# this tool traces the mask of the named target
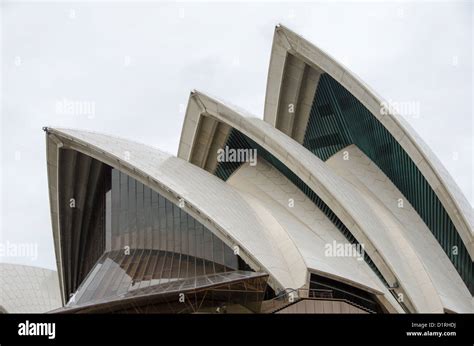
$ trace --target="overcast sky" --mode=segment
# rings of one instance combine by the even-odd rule
[[[419,106],[419,115],[405,117],[445,165],[472,205],[473,200],[473,6],[471,2],[394,2],[379,4],[370,2],[256,3],[170,3],[98,2],[91,1],[79,3],[24,3],[6,2],[2,3],[1,148],[1,219],[0,242],[38,244],[38,258],[4,257],[1,261],[56,268],[51,228],[47,183],[44,126],[68,127],[102,132],[140,141],[176,155],[186,105],[190,90],[195,88],[218,96],[262,118],[266,83],[274,26],[280,22],[308,39],[348,67],[383,97],[394,102],[413,102]],[[60,107],[70,100],[92,108],[82,114],[69,114]]]

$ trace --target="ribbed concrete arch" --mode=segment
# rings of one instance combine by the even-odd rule
[[[302,143],[311,110],[311,106],[318,82],[322,74],[327,73],[358,99],[389,132],[401,146],[424,176],[447,212],[466,248],[472,260],[474,256],[474,218],[471,206],[450,175],[436,156],[406,121],[392,110],[386,107],[387,103],[354,74],[326,53],[284,26],[278,25],[275,31],[267,83],[264,116],[265,121]]]
[[[425,312],[443,312],[444,308],[439,296],[416,250],[401,234],[401,223],[388,221],[375,212],[381,206],[368,199],[360,197],[359,192],[345,180],[337,175],[323,162],[296,142],[267,123],[256,118],[241,116],[250,114],[198,92],[193,92],[190,98],[180,145],[179,155],[191,161],[194,148],[202,143],[202,133],[198,131],[201,117],[211,117],[243,133],[267,150],[296,174],[323,200],[349,229],[359,242],[364,244],[367,252],[390,285],[400,285],[400,290],[413,307],[414,311]]]
[[[303,287],[307,281],[307,273],[305,264],[294,246],[288,246],[288,242],[277,243],[274,230],[267,226],[252,207],[230,186],[201,169],[185,161],[142,144],[102,134],[73,130],[47,128],[48,175],[50,190],[50,198],[53,232],[58,263],[58,268],[62,289],[63,299],[67,300],[64,284],[65,271],[72,270],[62,265],[71,259],[60,258],[61,231],[59,219],[58,190],[62,188],[58,183],[58,153],[60,149],[71,149],[86,155],[119,170],[161,194],[174,203],[184,202],[185,211],[207,227],[230,247],[239,246],[239,254],[254,270],[267,272],[270,276],[269,284],[276,290]],[[287,261],[291,258],[291,264]]]
[[[304,259],[309,271],[339,281],[375,294],[389,312],[403,312],[389,291],[365,261],[363,257],[347,256],[326,256],[327,246],[331,246],[348,243],[347,239],[313,202],[286,177],[260,156],[255,166],[245,163],[232,174],[227,183],[239,190],[244,198],[254,199],[256,203],[261,204],[261,208],[270,212],[295,244]]]

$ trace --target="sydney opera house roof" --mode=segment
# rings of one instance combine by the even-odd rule
[[[263,121],[232,105],[198,91],[191,92],[182,131],[177,158],[141,143],[96,133],[68,129],[46,128],[48,173],[52,223],[63,306],[55,312],[261,312],[276,313],[307,312],[402,313],[425,312],[474,312],[473,225],[472,208],[437,158],[400,116],[384,108],[384,102],[359,79],[321,50],[283,26],[276,26],[268,77]]]
[[[0,263],[0,313],[44,313],[61,307],[61,298],[59,290],[59,285],[58,276],[55,271],[37,267],[16,264],[4,263]]]

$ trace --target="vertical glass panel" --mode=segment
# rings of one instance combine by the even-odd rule
[[[111,173],[112,184],[111,184],[114,188],[111,189],[112,201],[111,209],[112,225],[111,231],[114,236],[118,230],[119,223],[120,201],[120,175],[119,171],[113,169]],[[116,211],[118,212],[112,212],[112,210]]]
[[[133,179],[128,179],[128,222],[129,226],[128,231],[128,237],[129,241],[128,245],[135,248],[136,247],[137,225],[137,220],[136,215],[137,217],[136,198],[136,181]]]
[[[166,226],[167,246],[167,250],[171,252],[174,252],[174,224],[173,211],[173,207],[172,203],[167,200],[165,201],[166,211]]]
[[[219,264],[223,265],[224,263],[224,255],[223,250],[224,244],[217,236],[213,235],[212,234],[213,246],[213,262]]]
[[[224,265],[229,268],[236,269],[234,270],[238,269],[238,259],[236,255],[234,254],[233,249],[227,246],[224,246]]]
[[[177,253],[181,253],[181,240],[180,228],[181,224],[180,219],[180,215],[181,209],[174,204],[172,204],[173,212],[173,230],[174,252]]]
[[[145,234],[147,227],[145,224],[144,195],[144,188],[143,184],[137,181],[136,184],[136,199],[137,229],[137,247],[145,248]]]
[[[204,244],[203,245],[203,258],[207,260],[213,260],[213,255],[212,238],[212,234],[209,232],[203,232],[204,239],[203,240]]]
[[[188,251],[189,255],[194,256],[196,256],[196,232],[194,220],[190,215],[186,215],[187,219],[187,227],[186,227],[188,231],[188,241],[189,247]]]
[[[195,221],[195,225],[196,245],[196,257],[201,258],[205,257],[204,256],[204,233],[203,226]]]
[[[164,251],[168,251],[167,242],[167,227],[166,200],[161,196],[159,196],[159,214],[160,236],[160,249]]]
[[[144,191],[144,218],[143,223],[144,221],[145,237],[144,241],[145,245],[144,248],[153,248],[152,243],[152,233],[153,227],[152,212],[151,189],[145,186]]]
[[[118,232],[122,237],[126,233],[128,233],[128,176],[122,173],[120,175],[120,186],[119,184],[120,201],[119,232]]]
[[[105,214],[105,251],[111,251],[112,229],[112,191],[110,190],[106,192],[105,205],[106,203]]]
[[[159,201],[157,192],[151,191],[151,200],[152,206],[151,210],[152,234],[152,239],[151,248],[156,249],[161,249],[160,244],[160,234],[159,211]]]
[[[179,216],[180,220],[180,231],[181,237],[180,244],[181,250],[180,252],[184,254],[189,254],[189,231],[187,223],[187,214],[181,208],[180,210]]]

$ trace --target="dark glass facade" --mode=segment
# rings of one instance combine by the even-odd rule
[[[350,144],[354,144],[382,170],[385,174],[400,191],[418,213],[440,244],[464,281],[472,294],[474,294],[474,266],[465,246],[448,214],[441,203],[436,194],[415,164],[397,141],[372,113],[359,102],[355,97],[328,74],[323,74],[320,79],[313,102],[303,144],[309,150],[323,160],[327,160],[331,156]],[[453,251],[454,245],[459,249],[457,255]]]
[[[60,202],[61,245],[64,279],[69,300],[66,310],[109,302],[109,311],[116,309],[127,309],[131,307],[112,308],[112,302],[128,297],[134,301],[134,292],[140,292],[140,300],[150,292],[164,300],[160,303],[153,301],[156,313],[159,306],[166,310],[164,290],[170,284],[192,280],[196,290],[228,280],[257,280],[259,284],[252,289],[251,282],[242,284],[247,287],[242,297],[255,303],[255,297],[263,299],[268,274],[262,273],[253,273],[249,266],[227,245],[182,208],[160,194],[124,173],[81,153],[67,149],[60,149],[59,171],[61,191],[59,198]],[[230,297],[234,301],[239,295],[235,294]],[[206,299],[210,303],[219,299]]]
[[[187,261],[188,256],[192,260],[199,259],[213,263],[219,266],[237,270],[239,266],[238,256],[234,255],[233,250],[204,226],[182,209],[161,195],[134,179],[116,169],[112,169],[111,178],[111,194],[110,203],[107,203],[107,218],[111,220],[106,230],[106,245],[110,244],[110,250],[119,250],[128,247],[132,249],[149,249],[158,250],[171,254],[175,254],[172,261]]]
[[[58,185],[63,187],[58,190],[59,220],[61,232],[60,247],[64,277],[63,283],[67,296],[74,292],[104,252],[105,248],[105,217],[106,193],[110,188],[110,167],[88,156],[74,150],[66,149],[59,149]]]

